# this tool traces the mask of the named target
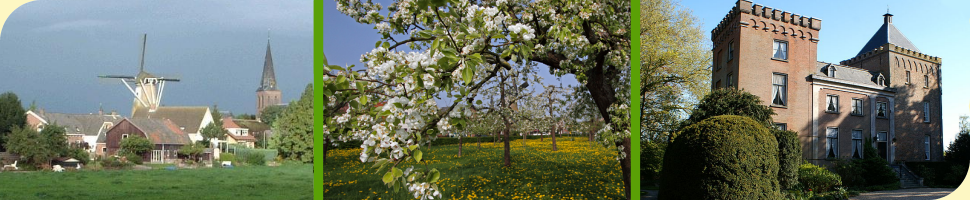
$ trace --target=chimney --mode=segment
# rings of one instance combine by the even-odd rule
[[[886,24],[890,24],[892,23],[892,19],[891,19],[893,15],[888,13],[887,12],[884,16],[883,14],[884,18],[884,23]]]

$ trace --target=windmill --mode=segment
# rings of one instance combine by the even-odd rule
[[[99,76],[99,78],[106,79],[118,79],[124,84],[135,97],[133,104],[132,117],[139,110],[146,109],[150,112],[154,112],[159,106],[166,82],[178,82],[181,80],[177,78],[168,78],[156,76],[145,71],[144,69],[145,49],[147,38],[147,34],[143,34],[143,39],[142,50],[140,60],[139,72],[136,76],[118,75],[105,75]]]

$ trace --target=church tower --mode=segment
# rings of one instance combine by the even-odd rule
[[[261,113],[265,108],[274,105],[281,105],[281,91],[277,89],[277,85],[272,57],[270,44],[270,40],[268,38],[262,76],[260,87],[257,90],[257,109],[256,116],[257,120],[260,119]]]

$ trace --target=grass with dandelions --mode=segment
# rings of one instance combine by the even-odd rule
[[[413,160],[403,164],[399,168],[404,169],[412,165],[416,168],[436,168],[441,171],[441,178],[438,184],[442,190],[442,199],[620,199],[624,197],[620,166],[615,154],[596,143],[589,143],[585,137],[557,137],[558,151],[552,151],[551,139],[527,139],[525,147],[519,138],[511,141],[512,168],[503,167],[503,143],[482,140],[480,150],[476,138],[465,138],[462,157],[458,157],[458,145],[434,146],[422,149],[426,163],[416,164]],[[403,189],[396,192],[382,183],[381,175],[375,174],[376,169],[370,168],[373,163],[361,163],[359,159],[360,149],[339,149],[330,151],[322,173],[324,177],[323,187],[325,199],[408,199],[413,197]]]

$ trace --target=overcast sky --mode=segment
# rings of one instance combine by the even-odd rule
[[[297,99],[307,84],[312,83],[313,46],[312,1],[258,1],[254,0],[162,1],[81,0],[77,1],[39,0],[22,5],[10,15],[0,34],[0,92],[14,91],[25,105],[34,101],[48,112],[79,113],[96,113],[102,103],[106,111],[116,110],[123,115],[130,115],[133,96],[119,80],[99,80],[98,75],[135,75],[138,71],[142,33],[148,34],[145,64],[146,71],[161,76],[182,78],[181,82],[166,84],[161,105],[178,106],[210,106],[217,103],[220,110],[251,114],[255,112],[255,92],[260,83],[267,40],[267,30],[271,29],[272,50],[278,87],[282,91],[284,103]]]
[[[912,1],[900,0],[878,1],[873,0],[857,1],[845,1],[827,0],[808,3],[797,1],[773,0],[754,0],[755,3],[806,16],[822,19],[822,25],[819,36],[817,61],[836,63],[850,58],[858,53],[883,23],[883,15],[888,11],[894,15],[892,23],[923,53],[942,58],[943,124],[944,146],[948,146],[959,131],[959,116],[970,114],[968,104],[970,93],[964,91],[964,87],[970,84],[970,79],[965,77],[970,74],[970,60],[965,49],[970,43],[966,36],[970,29],[970,12],[966,12],[966,8],[970,7],[970,1],[950,0]],[[702,28],[709,37],[710,32],[734,5],[736,1],[716,1],[684,0],[680,4],[693,11],[693,15],[702,22]]]

